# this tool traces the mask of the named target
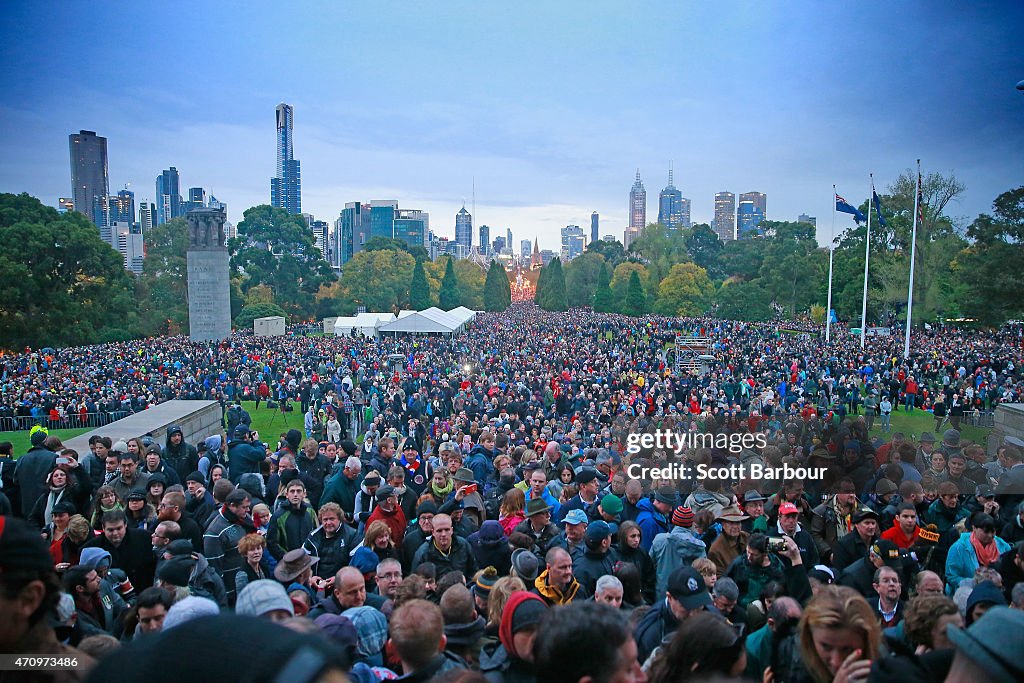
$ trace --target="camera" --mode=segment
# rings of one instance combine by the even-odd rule
[[[777,554],[785,552],[787,549],[787,544],[785,538],[769,538],[767,541],[767,548],[768,552]]]

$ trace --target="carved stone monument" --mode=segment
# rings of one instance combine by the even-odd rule
[[[223,209],[201,208],[189,211],[186,216],[189,226],[189,247],[187,253],[187,272],[190,338],[194,341],[219,341],[229,336],[231,331],[229,267],[229,256],[225,241],[224,223],[226,219]]]

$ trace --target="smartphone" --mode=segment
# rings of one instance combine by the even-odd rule
[[[71,460],[70,458],[66,457],[59,457],[57,458],[56,459],[56,464],[59,465],[65,465],[70,464]]]
[[[470,484],[465,487],[465,493],[468,494],[472,493],[476,493],[478,489],[478,485],[475,483],[471,484]]]

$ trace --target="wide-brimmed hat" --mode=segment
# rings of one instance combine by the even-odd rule
[[[978,620],[965,630],[951,624],[947,626],[947,635],[958,651],[986,671],[988,681],[995,683],[1013,683],[1021,680],[1024,675],[1024,659],[1012,654],[1019,645],[1020,634],[1024,629],[1024,611],[999,606],[993,607],[986,612],[984,618]]]
[[[717,518],[718,520],[730,522],[741,522],[749,519],[749,516],[744,513],[737,505],[730,505],[730,506],[723,508]]]
[[[470,483],[475,482],[475,475],[471,469],[464,467],[459,467],[454,476],[455,481],[467,482]]]
[[[763,502],[767,500],[760,492],[754,489],[748,491],[744,494],[743,501],[744,503],[759,502]]]
[[[286,553],[274,569],[274,574],[275,578],[282,582],[290,582],[299,576],[306,569],[311,567],[319,561],[319,557],[313,557],[309,555],[301,548],[297,548]]]
[[[552,509],[548,502],[542,498],[533,498],[527,502],[525,513],[527,517],[529,517],[546,512],[550,512]]]

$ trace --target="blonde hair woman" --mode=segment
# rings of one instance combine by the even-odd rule
[[[858,592],[845,586],[828,586],[821,588],[808,604],[799,624],[800,649],[801,657],[813,679],[818,683],[849,683],[868,679],[872,662],[880,655],[881,629],[870,605]]]

